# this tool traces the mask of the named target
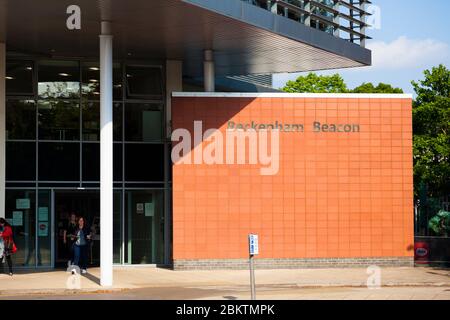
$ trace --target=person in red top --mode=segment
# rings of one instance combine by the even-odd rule
[[[13,233],[12,229],[10,225],[4,218],[0,218],[0,237],[2,238],[4,245],[5,250],[4,251],[4,257],[0,257],[0,269],[3,273],[4,266],[3,268],[3,262],[4,264],[3,258],[5,258],[8,265],[9,271],[9,275],[12,276],[13,274],[12,262],[11,257],[13,245],[14,244],[13,239]]]

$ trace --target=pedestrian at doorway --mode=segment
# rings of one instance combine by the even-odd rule
[[[12,276],[13,274],[13,266],[12,262],[11,255],[15,253],[17,250],[16,246],[13,240],[13,233],[12,229],[10,225],[4,218],[0,218],[0,237],[2,238],[3,246],[3,250],[2,255],[0,258],[0,267],[2,274],[4,271],[4,263],[6,262],[8,265],[9,275]]]
[[[78,219],[76,214],[75,213],[71,213],[71,214],[68,221],[67,226],[64,231],[63,238],[64,245],[65,245],[69,253],[69,260],[68,264],[69,266],[73,264],[74,260],[74,244],[77,238],[76,234],[78,227]]]
[[[81,270],[82,275],[87,273],[88,251],[88,245],[91,239],[91,233],[90,228],[86,225],[84,217],[79,217],[78,221],[78,225],[75,232],[76,238],[74,245],[74,265],[77,265]]]

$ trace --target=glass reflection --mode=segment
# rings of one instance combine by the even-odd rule
[[[70,61],[64,61],[52,60],[50,61],[44,61],[39,63],[38,84],[38,92],[39,98],[55,98],[75,99],[80,97],[80,71],[78,62]]]
[[[6,64],[6,93],[9,95],[33,95],[33,63],[30,61],[8,61]]]
[[[26,100],[8,100],[6,103],[6,140],[12,140],[27,139],[32,140],[36,138],[36,107],[34,101]]]
[[[100,102],[89,102],[83,102],[82,111],[83,133],[82,131],[83,141],[100,141]],[[113,135],[114,141],[122,141],[122,103],[116,101],[113,105]]]
[[[98,62],[83,62],[82,65],[82,94],[83,98],[90,100],[100,100],[100,68]],[[113,99],[118,100],[122,100],[122,74],[121,65],[118,63],[113,63]]]
[[[39,134],[39,139],[44,140],[69,140],[71,141],[80,139],[80,112],[79,104],[73,102],[60,100],[56,101],[41,101],[38,106]]]

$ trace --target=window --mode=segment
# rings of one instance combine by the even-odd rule
[[[136,104],[132,104],[128,103],[125,108],[125,141],[138,141],[145,142],[160,141],[162,138],[162,124],[163,126],[162,111],[163,108],[161,104],[142,103]]]
[[[80,143],[65,143],[41,142],[39,145],[39,180],[46,181],[80,181]]]
[[[8,61],[6,64],[6,94],[15,96],[24,95],[33,95],[33,63],[29,61]]]
[[[145,181],[158,181],[160,182],[164,180],[164,144],[125,144],[125,179],[128,181],[134,181],[138,182]]]
[[[64,61],[52,60],[50,61],[44,61],[39,63],[38,78],[38,92],[39,98],[45,98],[43,99],[51,98],[76,99],[80,97],[80,71],[78,62],[70,61]]]
[[[36,106],[34,101],[24,100],[8,100],[6,103],[6,140],[32,140],[36,139]]]
[[[6,181],[36,181],[36,142],[6,142]]]
[[[100,67],[98,62],[82,62],[82,94],[83,98],[90,100],[100,100]],[[113,100],[122,100],[122,71],[120,63],[113,63]]]
[[[67,140],[72,141],[80,139],[80,111],[79,105],[80,104],[68,101],[59,100],[55,101],[42,101],[38,103],[39,129],[39,140]]]
[[[83,130],[82,135],[83,141],[100,141],[100,106],[99,102],[83,102],[82,113]],[[114,141],[122,141],[122,103],[116,101],[113,105],[113,135]]]
[[[100,106],[98,102],[83,102],[82,112],[83,132],[82,131],[83,141],[99,141],[100,137]]]
[[[162,98],[163,92],[162,85],[163,87],[162,78],[162,71],[160,67],[140,66],[130,66],[130,65],[126,67],[127,94],[127,98],[132,99],[158,99]]]

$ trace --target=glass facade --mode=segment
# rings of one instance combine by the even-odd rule
[[[21,254],[17,255],[16,262],[28,266],[53,266],[57,257],[59,230],[70,211],[58,198],[62,191],[78,192],[91,191],[99,194],[100,162],[100,88],[99,63],[95,61],[65,60],[20,60],[12,59],[7,61],[6,142],[7,218],[11,220]],[[170,141],[165,138],[165,116],[164,69],[159,65],[140,63],[116,62],[114,66],[113,84],[114,172],[114,262],[121,264],[163,264],[168,258],[168,248],[164,247],[165,240],[166,204],[170,183],[170,163],[168,156]],[[22,210],[15,204],[19,199],[28,199],[30,207]],[[91,214],[89,224],[95,225],[99,218]],[[21,211],[22,220],[18,219]],[[45,211],[48,215],[45,222]]]

